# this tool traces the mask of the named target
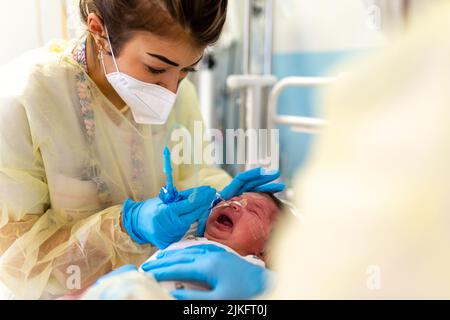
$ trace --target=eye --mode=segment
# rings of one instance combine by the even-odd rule
[[[256,208],[249,208],[249,211],[256,215],[258,218],[261,218],[257,210],[254,209]]]
[[[198,72],[198,70],[194,68],[185,68],[187,69],[183,69],[182,71],[188,73],[193,73]]]
[[[158,69],[150,67],[151,66],[146,66],[148,71],[152,74],[157,75],[164,73],[167,70],[162,69]]]

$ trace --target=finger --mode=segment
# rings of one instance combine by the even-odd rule
[[[220,192],[220,194],[224,199],[228,200],[233,197],[249,191],[254,187],[262,185],[279,178],[280,174],[280,170],[270,171],[263,168],[256,168],[238,174],[233,180],[225,189]]]
[[[185,255],[180,255],[176,256],[173,256],[165,258],[154,260],[149,261],[143,264],[141,267],[145,272],[150,271],[154,269],[166,267],[178,264],[182,264],[189,263],[195,260],[195,258],[191,256]]]
[[[213,188],[206,187],[208,188],[203,188],[202,190],[194,192],[193,192],[183,201],[187,201],[191,203],[191,205],[202,206],[207,204],[211,204],[214,199],[215,199],[216,195],[216,190]]]
[[[236,179],[243,181],[247,181],[252,180],[259,177],[263,174],[263,170],[261,167],[257,167],[259,168],[256,168],[242,172],[236,175]]]
[[[187,212],[181,212],[183,213],[177,212],[176,213],[180,218],[184,218],[189,219],[188,217],[193,218],[195,219],[193,221],[197,220],[204,216],[204,215],[210,211],[210,204],[206,204],[206,203],[201,206],[197,207],[193,207],[191,204],[191,210]]]
[[[170,292],[170,293],[175,299],[182,300],[214,300],[213,291],[204,291],[194,290],[178,289]]]
[[[196,210],[188,214],[186,214],[179,216],[179,219],[182,226],[189,226],[193,224],[194,222],[198,220],[204,216],[204,214],[208,212],[209,207],[206,206]]]
[[[271,177],[274,179],[278,178],[280,175],[280,171],[278,170],[267,170],[263,168],[259,167],[251,170],[246,171],[241,173],[236,176],[236,179],[247,182],[251,182],[257,180],[258,180],[264,177]]]
[[[243,186],[241,190],[243,194],[243,192],[249,192],[254,190],[254,188],[264,185],[277,179],[280,175],[278,172],[277,174],[271,175],[264,175],[259,177],[259,178],[252,181],[250,181]]]
[[[206,210],[207,210],[205,206],[203,209],[194,211],[190,214],[187,214],[177,218],[181,219],[180,220],[180,225],[185,226],[191,226],[195,221],[199,221],[200,217],[202,216],[202,212]]]
[[[195,194],[191,194],[187,199],[172,203],[168,204],[169,208],[178,215],[189,213],[204,206],[209,206],[213,200],[215,196],[216,191],[212,188],[208,190],[200,193]]]
[[[228,200],[234,196],[235,194],[239,193],[242,187],[246,182],[249,179],[257,178],[260,174],[261,172],[260,168],[257,168],[237,174],[235,178],[220,192],[221,197],[226,200]]]
[[[160,259],[170,257],[181,253],[185,254],[185,251],[183,250],[166,250],[168,251],[163,251],[156,256],[157,259]],[[190,253],[191,254],[203,254],[207,251],[205,249],[199,248],[195,248],[195,250],[191,250]]]
[[[267,193],[267,192],[271,193],[275,193],[280,192],[284,190],[286,186],[282,183],[269,183],[271,184],[267,184],[257,187],[256,187],[252,190],[255,192]]]
[[[162,187],[160,190],[159,194],[159,198],[166,204],[181,200],[183,199],[183,197],[179,195],[176,189],[174,188],[173,192],[168,192],[170,191],[165,188],[167,187]]]
[[[150,270],[150,271],[157,281],[179,281],[200,282],[212,286],[208,281],[209,281],[206,270],[199,265],[194,263],[189,263],[185,264],[180,264],[168,266]]]
[[[249,181],[256,179],[261,176],[261,168],[256,168],[237,174],[236,176],[228,186],[223,189],[220,193],[222,197],[226,200],[227,200],[240,193],[241,188]]]
[[[206,228],[206,224],[211,212],[208,207],[208,210],[200,217],[197,229],[197,236],[202,237],[204,236],[204,233]]]
[[[226,251],[225,249],[221,247],[214,244],[201,244],[203,245],[198,245],[190,247],[186,249],[185,248],[185,252],[188,252],[187,249],[197,250],[199,249],[203,250],[203,253],[210,252],[221,252]],[[189,254],[192,254],[190,251]]]
[[[207,252],[217,252],[226,251],[225,249],[216,245],[212,244],[201,244],[203,245],[198,245],[190,247],[183,249],[171,250],[163,252],[157,255],[158,259],[160,254],[162,257],[166,257],[178,255],[198,255],[203,254]]]
[[[191,194],[200,193],[204,192],[210,189],[215,189],[209,186],[201,186],[199,187],[193,188],[182,191],[181,190],[178,194],[184,199],[187,199]]]
[[[205,232],[207,220],[207,218],[202,218],[204,219],[200,219],[198,224],[197,231],[197,236],[199,237],[203,237]]]
[[[192,201],[192,203],[201,203],[201,204],[205,203],[209,205],[213,202],[216,197],[216,193],[217,193],[216,189],[212,188],[207,188],[209,189],[205,189],[200,192],[196,192],[191,194],[188,198],[188,200]]]

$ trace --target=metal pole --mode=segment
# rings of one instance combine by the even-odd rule
[[[244,21],[243,44],[243,74],[250,74],[251,71],[250,68],[251,42],[251,30],[252,10],[251,12],[252,6],[252,0],[244,0]]]
[[[244,19],[243,42],[243,60],[242,71],[244,75],[250,74],[251,70],[250,64],[251,50],[251,33],[252,11],[252,0],[244,0]],[[249,107],[249,91],[246,87],[241,91],[240,98],[241,105],[240,108],[240,120],[239,127],[244,129],[248,129],[248,112],[247,108]],[[245,164],[240,166],[239,171],[245,170]]]
[[[264,49],[264,74],[268,75],[273,73],[272,72],[273,47],[273,34],[274,12],[274,5],[273,0],[266,0],[265,26]]]
[[[315,118],[311,118],[291,116],[280,116],[277,111],[278,99],[282,92],[288,88],[293,87],[313,87],[315,88],[332,84],[336,81],[336,78],[328,77],[287,77],[277,83],[272,90],[269,99],[267,119],[269,130],[275,128],[277,124],[284,124],[297,127],[295,128],[300,131],[309,132],[313,130],[319,130],[326,122],[320,119]]]

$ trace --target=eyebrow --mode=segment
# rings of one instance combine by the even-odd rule
[[[163,62],[175,67],[179,67],[179,64],[171,60],[164,56],[147,52],[147,54],[162,61],[164,61]],[[197,64],[203,59],[203,54],[197,61],[190,66],[188,67],[191,67]]]

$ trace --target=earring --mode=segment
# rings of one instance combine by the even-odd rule
[[[101,61],[102,57],[102,55],[103,47],[99,44],[97,44],[98,50],[98,56],[97,56],[99,61]]]

